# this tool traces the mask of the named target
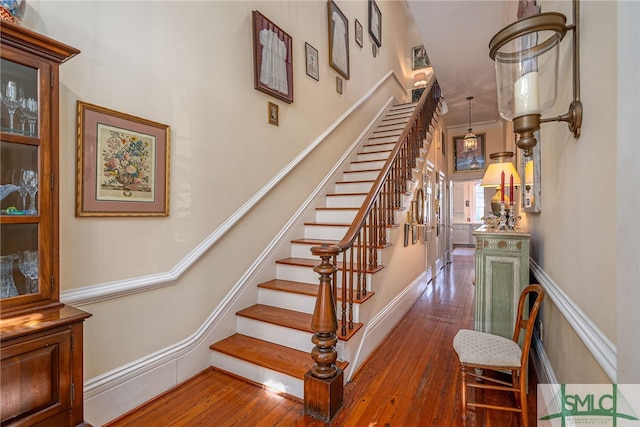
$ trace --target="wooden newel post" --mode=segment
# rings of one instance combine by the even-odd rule
[[[315,346],[311,352],[311,356],[315,362],[314,366],[304,375],[304,404],[305,414],[327,422],[333,418],[342,406],[343,402],[343,371],[336,366],[337,354],[335,347],[338,340],[336,334],[338,325],[331,283],[336,267],[331,263],[331,259],[339,253],[339,247],[324,245],[324,246],[311,248],[312,253],[322,259],[321,263],[313,269],[320,274],[318,294],[312,320],[311,328],[316,332],[311,339]]]

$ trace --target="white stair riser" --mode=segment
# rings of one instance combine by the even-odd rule
[[[348,228],[348,226],[340,226],[309,225],[305,226],[304,237],[310,239],[318,239],[341,240],[344,236]]]
[[[396,118],[392,119],[389,119],[383,120],[382,124],[386,125],[389,124],[401,124],[404,128],[408,122],[408,118]]]
[[[372,145],[367,145],[363,146],[362,151],[364,152],[387,151],[389,151],[393,149],[395,145],[395,141],[391,141],[386,143],[383,143],[383,141],[377,141],[370,144]]]
[[[392,130],[388,131],[376,131],[372,136],[373,138],[386,137],[390,137],[392,136],[396,138],[396,141],[398,137],[399,138],[402,133],[403,132],[395,130]]]
[[[213,366],[232,373],[243,378],[246,378],[257,383],[276,390],[302,399],[303,395],[304,385],[303,380],[294,378],[285,374],[258,366],[213,350]]]
[[[311,340],[313,334],[309,332],[301,331],[253,319],[237,316],[238,333],[269,342],[288,347],[301,351],[310,353],[314,346]]]
[[[284,292],[262,288],[259,291],[259,303],[270,306],[312,314],[314,310],[317,297],[313,296]],[[270,339],[255,335],[265,328],[263,325],[249,325],[249,330],[244,332],[239,329],[238,332],[265,340],[270,341]],[[353,322],[359,322],[359,304],[353,303]],[[299,347],[293,345],[298,345],[297,342],[291,344],[280,341],[274,341],[281,345],[284,345],[304,351],[307,351],[305,346]],[[338,300],[336,312],[338,319],[342,318],[341,300]],[[241,321],[248,324],[246,321],[258,322],[254,320],[243,318],[238,318],[239,326]],[[284,327],[285,331],[279,330],[279,334],[287,333],[288,329]],[[279,339],[281,335],[276,334],[274,339]],[[347,318],[349,313],[349,309],[347,304]],[[338,289],[339,294],[342,289]],[[273,327],[278,325],[269,325]],[[303,341],[304,346],[307,343]]]
[[[389,156],[390,153],[386,151],[380,151],[382,152],[360,153],[358,154],[357,159],[359,161],[383,160],[387,160]]]
[[[348,182],[366,180],[370,180],[375,181],[379,174],[380,170],[369,170],[367,171],[360,171],[345,173],[343,173],[343,182]]]
[[[385,122],[381,124],[381,126],[375,131],[377,132],[396,131],[394,132],[402,133],[404,130],[405,125],[403,124]]]
[[[326,207],[360,207],[366,198],[366,194],[357,194],[355,195],[340,195],[336,196],[334,195],[326,197]]]
[[[352,162],[350,166],[350,171],[358,171],[376,169],[380,170],[385,165],[386,159],[384,160],[375,161],[361,162]]]
[[[391,143],[395,144],[398,140],[398,136],[375,136],[377,137],[372,137],[368,139],[368,141],[367,145],[371,144],[371,145],[387,143]]]
[[[301,244],[292,244],[291,249],[291,257],[296,258],[313,259],[317,259],[320,263],[320,258],[315,256],[311,252],[311,248],[319,245]],[[383,259],[383,252],[381,249],[377,249],[378,253],[378,264],[384,264]],[[356,248],[354,255],[354,262],[358,260],[359,256],[359,253]],[[339,256],[339,260],[341,260],[343,256]],[[350,255],[347,255],[348,258]]]
[[[340,182],[335,184],[335,193],[339,194],[368,193],[372,186],[373,182]]]
[[[316,222],[327,223],[351,223],[355,217],[358,211],[357,209],[341,210],[334,210],[320,209],[316,211]]]
[[[282,280],[296,281],[304,283],[315,284],[319,284],[319,274],[315,272],[312,268],[301,266],[282,264],[278,264],[276,268],[276,278]],[[371,281],[372,279],[371,274],[366,274],[365,277],[367,291],[371,291]],[[342,271],[337,271],[337,279],[338,283],[342,283]]]

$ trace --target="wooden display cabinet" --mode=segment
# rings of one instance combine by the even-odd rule
[[[59,302],[58,161],[59,83],[59,65],[80,52],[76,49],[14,24],[1,22],[0,107],[0,273],[0,356],[1,362],[0,383],[0,422],[1,426],[35,425],[70,426],[83,424],[83,321],[91,315]]]

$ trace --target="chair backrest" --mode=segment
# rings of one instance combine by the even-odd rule
[[[541,304],[546,292],[542,286],[538,284],[531,284],[524,289],[519,299],[518,310],[514,332],[513,340],[518,343],[523,329],[525,330],[525,335],[522,346],[521,366],[525,367],[528,360],[528,358],[535,321]],[[527,296],[534,293],[537,294],[536,298],[533,304],[530,308],[528,318],[524,319],[525,311],[525,305],[527,302]]]

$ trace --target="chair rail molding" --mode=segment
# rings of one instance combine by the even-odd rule
[[[533,259],[530,259],[530,265],[532,273],[544,287],[552,301],[579,337],[603,370],[614,384],[617,382],[617,351],[616,347],[582,310],[573,302]]]
[[[377,82],[359,99],[316,138],[297,156],[208,236],[174,267],[170,271],[89,286],[61,292],[60,298],[64,303],[79,306],[96,303],[173,285],[177,283],[185,273],[245,215],[316,148],[343,122],[353,113],[366,103],[381,86],[389,79],[393,79],[404,90],[403,84],[394,71],[389,71]],[[358,137],[347,153],[351,153],[355,146],[370,129],[386,108],[392,103],[394,99],[390,99]],[[342,164],[343,158],[338,164]],[[325,184],[324,180],[321,185]]]
[[[262,265],[269,261],[279,246],[307,211],[313,207],[315,201],[339,172],[343,164],[350,158],[394,101],[390,96],[380,109],[289,221],[275,237],[203,323],[188,338],[85,381],[84,386],[86,420],[94,425],[100,425],[117,417],[196,374],[207,366],[210,342],[217,326],[226,313],[231,312],[247,287],[251,286]],[[176,267],[167,273],[142,277],[120,282],[109,283],[66,293],[68,299],[72,297],[81,304],[88,304],[121,297],[176,283],[181,275],[212,245],[221,238],[239,217],[250,209],[250,201],[256,204],[259,199],[256,194]],[[345,119],[344,114],[315,141],[319,142],[325,138],[337,124]],[[388,73],[374,88],[378,87],[391,76],[400,84],[394,73]],[[374,93],[370,91],[356,104],[360,105]],[[259,194],[262,198],[268,191],[265,186]],[[349,114],[357,109],[354,104]],[[285,170],[289,170],[294,166],[290,164]],[[281,180],[284,170],[278,175]],[[272,185],[269,190],[276,184],[272,179]]]

